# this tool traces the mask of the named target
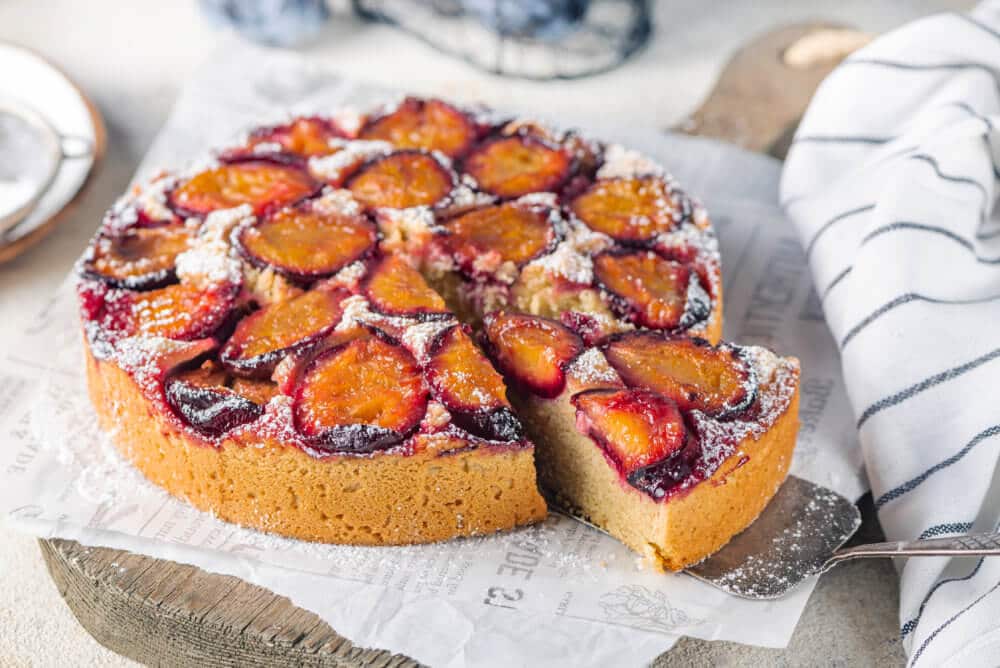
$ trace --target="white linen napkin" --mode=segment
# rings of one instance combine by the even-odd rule
[[[798,229],[828,322],[841,350],[844,373],[879,517],[890,540],[995,530],[1000,520],[1000,292],[1000,216],[995,208],[1000,150],[1000,2],[986,2],[969,15],[950,13],[925,18],[888,34],[851,56],[824,81],[798,130],[784,167],[781,204]],[[900,632],[911,665],[996,665],[1000,658],[1000,558],[911,558],[901,568]]]

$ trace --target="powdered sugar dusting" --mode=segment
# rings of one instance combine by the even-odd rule
[[[540,267],[551,274],[560,276],[571,282],[581,284],[590,284],[593,280],[593,262],[589,255],[578,252],[569,245],[564,243],[558,245],[556,249],[551,253],[533,261],[530,265]]]
[[[252,224],[255,220],[252,209],[248,204],[235,208],[216,211],[209,214],[202,225],[197,236],[192,240],[190,249],[179,254],[176,259],[176,272],[182,282],[205,287],[212,284],[225,283],[238,284],[242,276],[242,265],[231,245],[230,239],[232,229],[239,224]]]
[[[612,383],[621,382],[618,374],[610,365],[602,352],[596,348],[588,348],[571,362],[567,369],[567,373],[573,375],[581,384]]]
[[[536,205],[554,208],[558,207],[558,198],[555,193],[547,192],[537,192],[521,196],[516,200],[519,204],[528,205]]]
[[[417,206],[401,209],[383,208],[379,210],[378,214],[380,221],[384,221],[390,224],[399,226],[400,231],[409,238],[428,234],[436,224],[434,212],[429,206]]]
[[[310,173],[318,179],[333,183],[339,183],[352,170],[367,160],[390,153],[393,149],[392,145],[385,141],[347,140],[331,139],[331,146],[339,150],[329,155],[309,158],[308,166]]]
[[[441,402],[432,399],[428,403],[424,419],[421,424],[421,429],[432,432],[439,431],[449,424],[451,420],[451,415],[447,408]]]
[[[434,319],[421,322],[407,317],[386,315],[372,311],[370,303],[363,295],[352,295],[342,302],[343,315],[335,330],[341,332],[349,331],[360,324],[373,326],[398,336],[401,342],[411,353],[419,363],[426,363],[428,359],[427,350],[434,337],[442,331],[457,324],[457,320],[452,317],[439,319]]]
[[[369,322],[377,316],[370,311],[368,301],[363,295],[353,295],[344,300],[341,304],[343,315],[335,330],[340,332],[352,330],[357,324]]]
[[[253,146],[252,151],[255,155],[267,155],[281,153],[284,151],[284,146],[277,142],[259,142]]]
[[[169,221],[173,219],[174,215],[167,205],[167,193],[177,185],[177,178],[171,175],[164,174],[148,183],[135,200],[137,205],[150,220],[157,221]]]
[[[435,320],[414,324],[406,328],[402,335],[402,342],[411,352],[418,361],[423,364],[429,361],[428,350],[430,344],[441,332],[455,325],[456,321],[451,319]]]
[[[114,361],[122,369],[131,375],[148,400],[159,403],[162,399],[161,388],[162,375],[169,360],[175,365],[206,351],[214,345],[211,341],[184,342],[171,340],[160,336],[138,335],[123,338],[115,342]]]
[[[602,179],[623,178],[636,178],[646,176],[663,176],[664,169],[655,162],[637,151],[626,148],[619,144],[610,144],[605,147],[604,161],[597,173],[597,177]]]
[[[118,198],[107,212],[102,220],[102,227],[105,232],[112,235],[116,235],[122,233],[139,222],[139,213],[134,195],[123,195]]]
[[[719,248],[718,241],[715,235],[690,224],[682,224],[667,232],[661,233],[655,241],[660,248],[669,249],[675,248],[682,249],[694,249],[700,257],[707,258],[717,262],[719,255]]]
[[[356,109],[345,107],[335,110],[331,115],[331,117],[337,127],[349,136],[354,137],[359,134],[365,122],[365,115]]]
[[[551,274],[562,277],[573,283],[588,285],[593,282],[593,255],[613,245],[613,240],[606,235],[594,231],[578,221],[572,219],[559,221],[564,230],[563,238],[552,252],[535,259],[527,265],[541,268]]]
[[[349,190],[326,187],[318,197],[311,201],[310,206],[319,213],[324,213],[332,215],[356,216],[362,214],[362,208]]]
[[[760,439],[786,411],[797,387],[799,371],[797,361],[791,358],[780,358],[761,347],[749,346],[740,349],[742,358],[752,367],[757,393],[756,409],[751,419],[720,420],[712,418],[697,410],[690,412],[694,425],[700,439],[702,454],[695,471],[701,477],[707,478],[734,452],[737,445],[746,438]],[[693,484],[697,480],[693,480],[685,485]]]
[[[367,264],[362,261],[356,261],[344,267],[328,280],[329,284],[351,289],[355,289],[367,271]]]
[[[479,190],[478,184],[474,178],[467,174],[463,174],[459,177],[458,182],[449,195],[446,201],[437,207],[449,215],[453,215],[476,208],[489,205],[495,201],[494,197]]]

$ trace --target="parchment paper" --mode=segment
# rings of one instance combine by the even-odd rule
[[[311,610],[357,644],[401,652],[434,666],[546,664],[550,666],[635,665],[650,661],[684,635],[775,647],[786,646],[812,589],[811,582],[780,601],[752,602],[730,597],[685,575],[661,575],[641,568],[632,553],[609,537],[556,514],[542,525],[489,537],[405,548],[365,548],[318,545],[274,537],[228,524],[166,495],[122,460],[98,429],[84,387],[82,352],[72,280],[68,278],[0,368],[0,516],[38,536],[72,538],[89,545],[114,547],[196,565],[210,571],[235,575],[270,589]],[[643,150],[666,165],[689,190],[704,199],[722,242],[727,337],[746,343],[761,343],[802,359],[802,425],[792,471],[854,498],[866,489],[853,423],[843,388],[836,348],[829,334],[794,231],[776,207],[778,162],[720,144],[635,128],[602,127],[585,119],[570,119],[597,136]],[[328,112],[346,105],[363,108],[387,98],[386,92],[339,79],[292,55],[228,42],[190,82],[137,173],[140,179],[161,166],[178,166],[233,138],[241,129],[294,112]]]

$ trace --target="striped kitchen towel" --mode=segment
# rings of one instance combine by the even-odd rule
[[[1000,214],[995,208],[1000,170],[1000,2],[986,2],[969,15],[954,13],[932,16],[891,32],[851,56],[824,81],[798,130],[784,168],[781,192],[783,208],[797,226],[830,327],[840,347],[844,374],[881,523],[891,540],[993,530],[1000,521],[1000,230]],[[912,558],[901,567],[900,632],[910,665],[1000,665],[1000,558]]]

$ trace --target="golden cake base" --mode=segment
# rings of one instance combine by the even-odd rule
[[[153,483],[194,506],[233,523],[289,537],[330,543],[368,545],[399,545],[440,541],[462,536],[485,534],[539,521],[546,516],[546,505],[537,491],[533,449],[483,447],[442,452],[431,448],[409,456],[380,453],[364,457],[314,457],[295,447],[267,439],[247,442],[228,437],[213,448],[170,423],[144,396],[132,377],[113,363],[100,361],[87,351],[88,388],[102,429],[111,435],[119,451]]]

